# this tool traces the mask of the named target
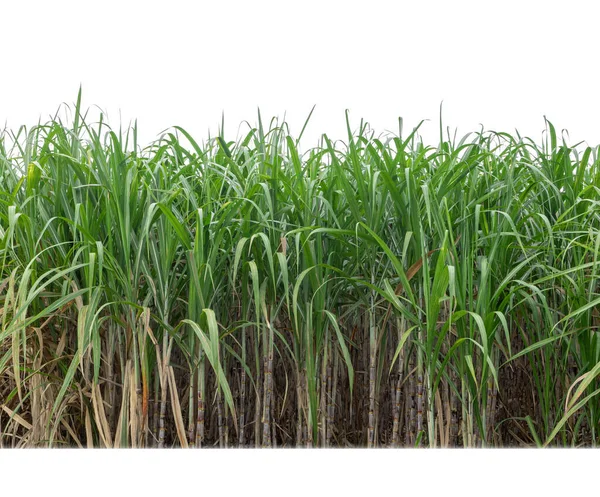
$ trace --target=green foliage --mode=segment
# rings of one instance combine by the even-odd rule
[[[354,133],[347,114],[347,143],[323,136],[319,146],[302,152],[300,138],[293,138],[286,123],[262,124],[231,142],[223,135],[199,143],[177,126],[144,149],[138,147],[136,129],[115,132],[104,122],[90,123],[83,113],[79,94],[71,126],[58,120],[0,136],[0,446],[186,446],[190,445],[415,446],[597,445],[600,426],[599,260],[600,164],[597,148],[562,145],[551,122],[543,145],[504,133],[483,132],[425,147],[415,130],[408,137],[374,134],[363,121]]]

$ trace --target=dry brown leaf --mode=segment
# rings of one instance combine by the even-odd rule
[[[173,366],[169,366],[168,371],[168,377],[170,386],[171,402],[173,412],[178,436],[180,443],[183,448],[188,448],[188,444],[186,436],[183,418],[181,411],[181,407],[177,393]]]
[[[6,405],[2,405],[2,409],[18,423],[25,428],[29,430],[33,430],[33,426],[18,414],[10,409]]]

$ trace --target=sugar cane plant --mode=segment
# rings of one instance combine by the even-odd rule
[[[336,141],[324,134],[315,147],[303,149],[302,131],[295,138],[285,122],[264,124],[259,113],[257,125],[232,140],[221,126],[217,136],[198,142],[187,131],[176,126],[142,149],[135,129],[116,130],[86,117],[79,96],[71,117],[0,134],[0,447],[418,447],[597,446],[600,434],[600,293],[598,284],[600,240],[600,149],[565,143],[548,120],[540,143],[517,134],[480,131],[458,140],[441,132],[438,146],[426,146],[415,130],[380,136],[362,121],[354,130],[347,114],[347,138]]]

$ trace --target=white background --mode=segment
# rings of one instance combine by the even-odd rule
[[[600,112],[598,2],[568,1],[403,1],[297,1],[233,0],[146,2],[122,1],[38,1],[0,0],[0,35],[2,54],[0,69],[0,126],[31,125],[55,112],[62,102],[73,103],[82,83],[84,107],[97,105],[106,111],[114,128],[138,118],[141,142],[149,142],[167,127],[180,124],[200,140],[217,131],[224,110],[226,137],[233,140],[243,119],[255,125],[259,106],[264,120],[287,113],[292,133],[298,133],[313,105],[317,105],[306,134],[305,146],[313,146],[322,132],[344,139],[346,107],[354,129],[364,117],[377,132],[398,131],[398,116],[403,116],[405,134],[425,118],[421,133],[427,143],[438,144],[440,104],[443,100],[443,125],[458,129],[458,137],[480,128],[519,132],[541,141],[545,114],[559,130],[567,128],[572,143],[585,139],[592,147],[600,143]]]
[[[308,1],[213,0],[209,2],[43,1],[0,0],[0,126],[32,125],[54,113],[62,102],[73,103],[81,83],[84,107],[96,105],[107,111],[113,127],[137,118],[142,142],[152,140],[165,128],[180,124],[202,140],[210,127],[214,134],[224,111],[227,137],[233,140],[243,119],[255,123],[257,106],[265,119],[286,113],[293,133],[298,133],[313,104],[317,106],[306,135],[308,147],[324,132],[341,139],[345,132],[344,110],[348,108],[355,127],[363,116],[377,131],[397,130],[397,117],[403,116],[405,131],[428,118],[421,133],[427,143],[437,144],[440,102],[444,102],[444,124],[458,129],[459,136],[480,128],[520,132],[540,141],[546,115],[559,129],[568,128],[572,142],[586,139],[592,147],[600,142],[598,9],[593,2],[469,1]],[[329,488],[329,494],[382,494],[384,489],[403,492],[414,486],[422,496],[437,488],[439,495],[470,494],[499,495],[516,490],[528,495],[548,494],[547,489],[571,494],[593,479],[599,461],[595,451],[497,451],[491,452],[365,451],[201,452],[166,451],[162,452],[20,452],[0,451],[0,491],[42,489],[44,495],[74,491],[94,494],[129,489],[131,494],[178,493],[184,485],[199,494],[217,485],[221,492],[235,488],[238,493],[316,495]]]

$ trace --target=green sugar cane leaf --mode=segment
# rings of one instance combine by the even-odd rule
[[[445,260],[447,252],[446,248],[446,244],[448,237],[447,231],[444,240],[436,265],[430,298],[431,301],[428,307],[428,341],[432,343],[437,322],[441,306],[441,299],[445,296],[450,280],[450,274]]]
[[[101,339],[98,327],[96,325],[95,328],[92,332],[92,347],[93,357],[94,379],[94,384],[97,385],[99,380],[100,371],[101,363],[101,349],[102,351]]]
[[[357,226],[360,226],[368,232],[374,239],[380,247],[386,254],[389,258],[396,271],[398,276],[400,279],[404,290],[407,294],[412,303],[414,299],[408,280],[401,263],[393,253],[387,244],[370,228],[364,222],[359,222]]]
[[[567,321],[580,315],[587,312],[589,310],[595,308],[600,305],[600,298],[597,298],[580,307],[574,311],[570,313],[561,319],[555,326],[563,322]]]
[[[549,337],[538,341],[531,345],[525,348],[519,352],[511,356],[503,365],[513,361],[524,355],[528,354],[533,351],[544,347],[558,340],[563,339],[568,336],[576,333],[581,330],[570,330],[572,331],[562,333],[558,335]]]
[[[528,426],[533,437],[537,447],[539,448],[543,447],[543,445],[539,437],[535,428],[534,423],[531,417],[527,416],[524,418]]]
[[[0,335],[0,341],[1,341],[27,327],[32,325],[37,321],[50,315],[55,311],[66,305],[70,302],[88,292],[88,289],[82,289],[62,297],[43,309],[38,313],[22,320],[22,321],[13,319],[13,324],[5,329]]]
[[[348,373],[350,388],[350,393],[351,399],[353,394],[354,378],[354,369],[351,360],[350,354],[346,345],[344,337],[340,329],[337,321],[334,315],[330,311],[324,310],[325,314],[329,319],[335,331],[338,341],[338,343],[342,351],[342,355],[346,365]]]
[[[586,390],[589,386],[600,374],[600,361],[589,371],[580,377],[582,381],[570,400],[568,401],[567,405],[567,409],[572,408],[574,404],[581,396]]]
[[[192,249],[190,238],[184,227],[179,220],[175,216],[170,208],[163,204],[159,202],[158,207],[169,222],[175,231],[180,241],[188,251]]]
[[[543,448],[547,447],[552,441],[556,436],[565,424],[571,417],[574,413],[587,404],[588,401],[600,393],[600,388],[595,390],[570,408],[555,426],[553,430],[544,443]]]
[[[267,258],[268,264],[269,269],[274,290],[276,286],[275,279],[275,275],[273,257],[269,240],[267,236],[263,233],[259,233],[251,237],[258,236],[262,240],[264,248],[264,255],[265,253]],[[250,244],[252,244],[252,239],[251,239]]]
[[[299,331],[298,308],[299,310],[298,301],[298,296],[300,289],[302,283],[307,274],[311,271],[315,269],[315,265],[302,271],[296,280],[293,291],[292,300],[292,307],[294,315],[294,321],[296,333],[299,335]]]
[[[464,358],[465,362],[473,380],[476,387],[477,391],[479,391],[479,388],[475,371],[471,355],[465,355]]]
[[[250,268],[250,272],[252,283],[255,310],[256,326],[258,331],[260,328],[260,317],[261,313],[260,304],[261,300],[260,295],[260,284],[257,265],[255,261],[254,260],[247,262]]]
[[[390,365],[389,372],[391,373],[394,365],[406,342],[410,336],[413,330],[417,329],[419,326],[415,325],[403,332],[400,339],[391,362]]]
[[[60,388],[53,405],[52,410],[47,422],[49,426],[61,404],[68,389],[72,387],[75,374],[80,363],[80,353],[78,349],[74,355],[64,377]],[[53,438],[51,435],[48,445],[52,446]]]
[[[237,273],[240,262],[245,244],[249,240],[245,237],[242,237],[237,243],[235,252],[233,268],[233,281],[235,282],[237,278]]]
[[[285,256],[282,252],[277,252],[277,257],[281,273],[281,276],[284,288],[284,293],[286,304],[288,308],[288,313],[290,308],[289,295],[289,278],[288,271],[287,260]]]
[[[82,361],[85,354],[85,350],[87,345],[86,341],[87,318],[89,307],[89,305],[84,305],[79,310],[77,320],[77,338],[78,350]]]
[[[232,157],[232,154],[227,144],[223,138],[219,136],[217,138],[219,145],[229,159],[233,158]]]
[[[217,383],[223,392],[225,400],[232,414],[236,431],[238,431],[236,411],[230,387],[223,370],[221,362],[218,353],[218,328],[214,312],[210,309],[203,309],[202,313],[206,318],[209,336],[207,336],[201,327],[195,322],[188,319],[182,320],[182,324],[184,323],[190,326],[198,338],[201,346],[213,369],[217,378]]]

